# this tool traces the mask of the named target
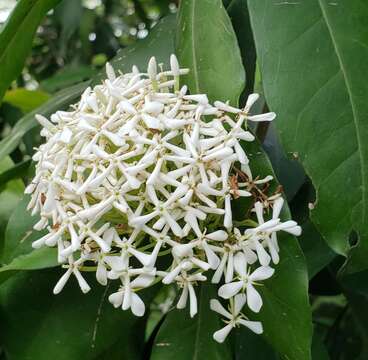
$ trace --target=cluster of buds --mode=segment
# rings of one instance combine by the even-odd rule
[[[73,106],[71,111],[57,111],[49,120],[38,114],[37,119],[42,126],[41,135],[47,140],[37,150],[33,157],[36,164],[36,175],[25,191],[32,196],[27,209],[41,216],[34,228],[39,230],[47,229],[47,234],[33,243],[34,249],[44,246],[57,247],[59,261],[66,270],[54,288],[55,295],[60,292],[73,274],[84,294],[91,289],[81,273],[95,270],[97,282],[105,286],[109,280],[118,280],[118,289],[108,297],[113,306],[131,310],[137,317],[145,314],[145,305],[138,292],[160,281],[164,284],[176,284],[182,289],[176,307],[184,308],[189,304],[191,318],[197,313],[196,286],[206,280],[219,285],[218,296],[229,301],[229,311],[216,299],[211,300],[211,308],[225,317],[228,324],[213,335],[216,341],[223,342],[232,328],[241,324],[258,333],[262,333],[262,323],[245,318],[242,309],[246,304],[251,311],[258,312],[262,305],[262,299],[255,287],[273,275],[274,270],[269,264],[279,262],[278,231],[285,231],[298,236],[301,228],[293,221],[282,222],[279,215],[284,202],[279,193],[259,200],[254,195],[254,189],[263,186],[272,180],[271,176],[253,179],[244,144],[255,139],[247,127],[247,121],[271,121],[276,114],[249,115],[251,107],[258,98],[257,94],[250,95],[243,110],[218,101],[210,105],[206,94],[187,94],[187,86],[180,87],[180,77],[189,71],[181,68],[174,54],[170,59],[171,70],[159,71],[154,57],[149,62],[147,72],[140,72],[135,66],[130,73],[116,75],[111,65],[106,66],[107,79],[101,84],[85,90],[79,103]],[[233,226],[232,200],[241,197],[249,198],[254,226],[239,230]],[[271,219],[263,219],[269,208],[273,208]],[[236,180],[241,172],[243,181]]]

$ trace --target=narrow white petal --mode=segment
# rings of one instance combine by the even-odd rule
[[[72,269],[70,267],[62,276],[58,281],[53,290],[53,292],[55,295],[61,292],[69,278],[72,273]]]
[[[176,307],[179,309],[184,309],[186,306],[189,292],[188,289],[188,285],[186,284],[185,283],[180,297]]]
[[[226,299],[228,299],[236,295],[242,288],[244,283],[242,282],[244,281],[235,281],[237,282],[228,283],[221,286],[218,291],[218,295],[223,298]]]
[[[263,327],[261,322],[257,321],[251,321],[243,319],[239,319],[237,322],[248,328],[252,331],[257,334],[262,334],[263,332]]]
[[[140,317],[144,315],[145,311],[145,305],[141,298],[134,292],[132,292],[131,295],[131,307],[132,313],[136,316]]]
[[[194,288],[193,287],[191,283],[189,283],[188,285],[190,304],[190,316],[193,317],[195,316],[198,310],[197,309],[197,299]]]
[[[253,311],[257,313],[259,312],[263,304],[262,298],[258,292],[251,283],[248,283],[246,287],[246,291],[248,307]]]
[[[211,240],[218,241],[225,241],[228,237],[228,233],[222,230],[219,230],[214,232],[206,234],[205,237]]]
[[[236,316],[240,313],[246,302],[246,295],[244,294],[237,294],[234,298],[234,314],[232,315]]]
[[[134,288],[144,288],[149,286],[154,280],[154,275],[148,274],[141,274],[131,282],[131,287]]]
[[[256,250],[259,261],[262,266],[266,266],[270,264],[271,259],[270,255],[269,255],[261,244],[257,241],[255,242],[256,248]]]
[[[262,266],[253,271],[249,277],[249,279],[253,282],[265,280],[269,278],[274,274],[275,270],[272,268],[268,266]]]
[[[246,102],[245,109],[248,111],[259,98],[259,94],[255,93],[253,93],[249,95]]]
[[[230,323],[221,329],[215,332],[213,335],[214,340],[218,342],[219,343],[223,343],[231,331],[233,327],[234,326]]]
[[[271,121],[275,119],[276,115],[274,112],[268,112],[270,113],[266,113],[252,116],[248,116],[248,120],[256,122]]]
[[[73,271],[74,274],[83,293],[86,293],[90,291],[91,289],[90,287],[86,281],[83,277],[79,270],[75,268]]]
[[[220,263],[212,278],[211,282],[215,284],[219,283],[221,279],[227,261],[228,255],[228,253],[225,253],[222,258]]]
[[[242,276],[246,276],[247,274],[247,263],[245,254],[242,252],[238,252],[234,257],[234,267],[238,274]]]
[[[272,218],[274,219],[278,219],[280,215],[280,213],[284,203],[284,201],[282,197],[280,197],[276,199],[273,204],[273,211]]]
[[[98,282],[102,285],[107,285],[107,271],[102,261],[99,261],[97,267],[96,274],[96,278]]]
[[[234,257],[233,252],[230,252],[228,256],[226,271],[225,276],[225,282],[228,283],[232,281],[233,280],[234,270]]]
[[[220,302],[216,299],[211,299],[210,302],[210,309],[218,313],[226,318],[230,319],[232,318],[232,314],[226,310]]]

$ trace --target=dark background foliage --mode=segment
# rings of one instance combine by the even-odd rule
[[[290,1],[272,0],[218,0],[21,0],[12,14],[16,1],[0,0],[0,257],[0,360],[85,359],[248,359],[339,360],[368,359],[368,321],[367,232],[365,191],[368,180],[366,175],[368,154],[366,150],[368,91],[366,85],[368,57],[368,7],[364,0],[341,1],[313,0]],[[31,251],[30,242],[39,235],[31,232],[35,220],[26,213],[23,191],[32,171],[31,154],[41,141],[33,115],[38,112],[48,115],[73,103],[88,84],[100,81],[105,61],[111,61],[116,70],[128,71],[133,64],[144,67],[151,54],[167,64],[169,53],[176,52],[184,66],[192,67],[194,56],[187,44],[194,44],[206,67],[217,70],[210,75],[199,67],[197,81],[187,78],[191,91],[208,93],[210,98],[243,103],[246,95],[254,91],[262,94],[258,112],[269,109],[279,114],[275,124],[257,126],[254,130],[289,203],[291,214],[303,227],[302,237],[284,239],[278,275],[264,287],[265,306],[260,315],[266,329],[264,337],[256,336],[245,329],[238,329],[227,344],[219,346],[211,338],[211,332],[218,327],[218,320],[204,304],[214,289],[201,287],[199,296],[203,303],[196,318],[191,320],[183,311],[174,310],[164,299],[175,297],[175,289],[161,289],[157,286],[145,293],[146,301],[153,303],[146,317],[137,319],[125,312],[114,310],[106,300],[106,290],[96,285],[90,294],[83,296],[73,284],[58,298],[51,294],[52,285],[59,274],[52,250]],[[273,171],[266,157],[257,147],[247,149],[257,164],[257,170]],[[194,34],[186,31],[191,25],[198,31]]]

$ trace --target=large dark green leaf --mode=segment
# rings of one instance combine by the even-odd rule
[[[277,355],[270,345],[266,342],[264,338],[260,336],[255,334],[248,329],[242,327],[235,333],[234,340],[234,344],[235,360],[254,360],[252,359],[261,360],[279,360]]]
[[[285,233],[279,236],[280,254],[280,262],[275,268],[275,273],[272,278],[264,282],[264,286],[259,288],[264,304],[259,314],[255,315],[252,313],[248,314],[251,319],[258,319],[262,321],[264,329],[264,337],[283,358],[295,360],[306,360],[310,359],[310,354],[312,334],[311,311],[308,298],[308,277],[306,265],[304,257],[296,238]],[[264,153],[260,151],[258,143],[251,143],[246,145],[247,154],[249,155],[252,172],[255,176],[260,175],[273,174],[271,165]],[[284,211],[284,219],[289,217],[288,211]],[[273,184],[274,189],[277,184]]]
[[[64,271],[58,269],[19,273],[4,284],[0,290],[0,317],[2,332],[2,345],[8,360],[46,360],[50,359],[63,360],[81,359],[86,360],[109,359],[124,359],[131,360],[140,359],[143,348],[145,318],[134,317],[130,312],[119,309],[114,309],[107,299],[109,294],[114,291],[116,285],[112,285],[105,288],[95,282],[92,274],[86,278],[92,288],[91,292],[84,295],[80,290],[75,279],[71,279],[61,294],[56,296],[52,294],[52,288]],[[146,295],[145,301],[149,301],[154,293],[151,288]]]
[[[11,14],[0,34],[0,71],[1,75],[0,80],[0,102],[9,85],[20,73],[23,67],[26,57],[31,49],[34,35],[40,23],[44,16],[51,8],[57,4],[60,0],[20,0]]]
[[[308,179],[302,186],[290,204],[290,208],[294,218],[301,226],[303,230],[301,235],[298,239],[306,260],[308,271],[309,279],[311,279],[325,267],[335,258],[338,256],[327,244],[324,240],[314,224],[310,219],[309,214],[308,204],[312,203],[315,196],[313,187]]]
[[[176,38],[176,51],[181,65],[190,68],[190,75],[184,80],[192,93],[206,93],[211,101],[218,100],[226,101],[230,100],[231,104],[237,105],[245,84],[245,76],[237,40],[230,20],[220,0],[182,0],[180,5]]]
[[[368,72],[368,45],[368,30],[366,23],[368,12],[368,3],[363,0],[341,1],[316,0],[292,2],[259,0],[248,1],[266,97],[270,108],[278,114],[277,125],[286,150],[297,154],[312,180],[317,192],[317,202],[312,214],[313,220],[329,244],[336,252],[347,255],[349,247],[347,239],[353,228],[359,235],[359,245],[356,252],[358,258],[348,270],[356,271],[367,267],[368,243],[368,143],[366,139],[368,135],[368,104],[366,100],[368,96],[365,76]]]
[[[194,360],[207,359],[222,360],[231,359],[231,355],[226,344],[221,345],[215,342],[212,337],[213,333],[221,327],[218,316],[210,310],[209,305],[210,299],[216,297],[216,288],[212,285],[202,285],[197,288],[198,304],[198,312],[194,319],[190,318],[188,310],[172,310],[167,316],[158,333],[153,346],[151,360]]]

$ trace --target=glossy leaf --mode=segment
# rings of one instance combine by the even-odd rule
[[[245,85],[245,76],[238,44],[232,25],[221,0],[182,0],[180,4],[176,40],[176,53],[182,66],[190,68],[190,75],[183,79],[192,93],[206,93],[211,101],[220,100],[225,101],[229,100],[231,104],[236,105]]]
[[[368,6],[364,0],[359,0],[332,2],[325,0],[286,2],[259,0],[248,1],[267,102],[271,109],[278,114],[277,126],[286,151],[296,153],[312,180],[317,192],[317,200],[312,215],[313,220],[328,243],[336,252],[346,255],[349,249],[348,237],[353,228],[359,235],[359,245],[356,249],[349,271],[361,270],[367,267],[368,241],[368,144],[366,140],[368,133],[368,108],[365,73],[368,73],[368,64],[366,60],[368,54],[366,21],[368,14]]]
[[[272,348],[264,339],[264,338],[252,332],[244,327],[240,327],[236,332],[234,338],[234,344],[235,360],[251,359],[262,360],[278,360],[278,356]]]
[[[310,353],[312,334],[311,311],[308,296],[308,275],[304,257],[296,238],[283,232],[283,234],[278,235],[280,250],[280,262],[275,267],[275,274],[258,288],[262,296],[264,304],[259,314],[248,313],[249,318],[261,320],[264,328],[264,337],[281,356],[286,359],[307,360],[311,357]],[[260,151],[258,143],[249,143],[244,147],[249,155],[252,172],[255,176],[259,174],[273,174],[271,165],[264,153]],[[283,216],[285,220],[290,216],[287,210],[284,210]],[[277,185],[274,181],[273,190]]]
[[[326,243],[314,224],[310,219],[308,206],[312,203],[315,196],[313,187],[308,179],[302,186],[290,204],[291,211],[293,216],[293,219],[297,221],[303,230],[301,236],[297,237],[306,259],[309,279],[311,279],[331,262],[335,258],[338,256]]]
[[[114,286],[103,287],[93,280],[93,275],[89,274],[86,278],[93,290],[84,295],[79,288],[75,279],[71,278],[61,294],[56,296],[52,294],[52,289],[64,270],[58,269],[47,270],[20,273],[8,280],[0,289],[0,319],[2,326],[2,346],[8,360],[47,360],[51,358],[60,360],[81,359],[87,360],[104,359],[140,359],[143,347],[145,317],[141,318],[134,317],[130,312],[119,309],[114,309],[107,299],[109,294],[114,291]],[[146,302],[151,298],[150,289],[146,295]]]
[[[60,0],[20,0],[11,14],[0,34],[0,71],[1,75],[0,80],[0,102],[5,92],[11,83],[20,73],[23,67],[26,58],[32,46],[32,41],[35,33],[40,23],[44,16],[51,8],[57,4]]]
[[[198,312],[194,318],[190,318],[188,308],[181,310],[176,309],[169,312],[166,317],[155,339],[150,359],[153,360],[175,359],[180,360],[196,360],[205,359],[224,360],[231,359],[231,353],[225,343],[221,345],[215,342],[212,337],[214,332],[222,326],[216,313],[212,312],[209,307],[209,300],[216,297],[216,289],[214,285],[203,284],[196,289],[198,301]]]

